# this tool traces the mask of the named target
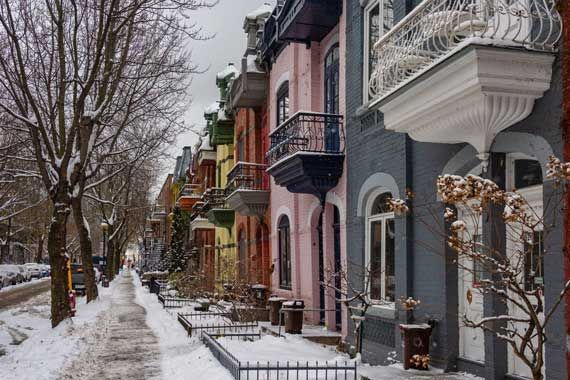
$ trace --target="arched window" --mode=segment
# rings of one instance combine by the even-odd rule
[[[289,82],[284,82],[286,83],[282,84],[277,93],[277,115],[276,113],[277,121],[277,126],[281,125],[285,121],[289,118]]]
[[[395,302],[395,232],[394,213],[390,211],[387,202],[393,195],[388,192],[384,192],[376,197],[367,211],[366,240],[367,247],[366,252],[366,263],[369,297],[373,300],[381,300],[387,302]]]
[[[335,44],[328,52],[325,58],[325,64],[324,81],[325,87],[324,96],[325,100],[324,109],[326,114],[337,114],[340,112],[339,107],[339,45]],[[327,120],[325,130],[325,150],[334,152],[339,150],[340,146],[339,123],[334,119]]]
[[[290,224],[287,216],[282,216],[278,225],[278,244],[280,272],[279,270],[280,277],[279,280],[280,288],[291,289],[291,258],[290,235]]]

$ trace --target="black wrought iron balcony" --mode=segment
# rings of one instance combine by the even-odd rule
[[[328,191],[336,185],[343,172],[345,141],[342,115],[308,112],[301,111],[292,116],[270,134],[271,147],[267,153],[268,171],[274,178],[277,184],[286,187],[292,192],[313,194],[322,198]]]
[[[308,43],[312,41],[320,42],[338,23],[342,10],[342,2],[339,0],[287,0],[277,19],[278,24],[279,38],[283,40]]]
[[[211,188],[206,191],[204,195],[204,202],[205,200],[204,210],[209,221],[211,223],[218,227],[223,227],[229,229],[233,226],[235,218],[234,210],[230,209],[226,201],[226,190],[221,188]]]
[[[254,216],[262,219],[269,204],[269,177],[266,171],[267,165],[254,163],[238,162],[228,174],[227,196],[226,201],[230,208],[244,216]]]

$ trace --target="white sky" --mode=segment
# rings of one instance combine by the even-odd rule
[[[197,74],[193,78],[190,90],[192,101],[185,118],[187,124],[201,126],[205,125],[203,114],[204,109],[219,98],[219,93],[215,83],[216,74],[225,68],[228,63],[232,62],[238,67],[245,51],[246,43],[246,36],[243,30],[243,22],[246,15],[266,2],[273,5],[276,0],[219,0],[218,5],[211,9],[202,9],[192,14],[195,20],[203,29],[205,34],[215,34],[215,38],[205,41],[192,41],[190,48],[194,62],[207,71],[203,74]],[[167,163],[165,175],[174,170],[176,156],[180,155],[184,146],[193,146],[198,138],[192,132],[180,136],[176,145],[171,151],[172,159]],[[165,178],[159,178],[160,184]]]

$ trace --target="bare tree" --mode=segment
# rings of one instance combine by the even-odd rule
[[[66,226],[73,202],[78,204],[90,180],[96,177],[103,163],[117,153],[119,139],[130,126],[152,127],[158,118],[174,123],[178,122],[186,92],[188,75],[194,71],[183,45],[188,38],[200,38],[200,30],[188,21],[188,12],[209,4],[200,0],[108,0],[80,2],[70,1],[39,2],[31,0],[15,1],[5,0],[0,3],[0,108],[16,122],[6,127],[22,133],[29,139],[37,174],[41,179],[53,205],[53,213],[48,236],[48,250],[52,267],[52,326],[56,326],[69,315],[65,261],[66,251]],[[93,276],[90,259],[86,257],[84,261],[86,275]],[[82,223],[81,215],[74,215],[76,222]],[[89,227],[78,227],[85,235]]]

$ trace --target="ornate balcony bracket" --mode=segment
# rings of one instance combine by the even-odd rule
[[[475,148],[485,168],[492,142],[498,133],[524,119],[531,113],[536,99],[540,98],[550,87],[554,55],[546,53],[506,49],[495,47],[472,45],[470,47],[393,94],[380,103],[379,108],[384,114],[384,121],[386,129],[407,133],[416,141],[439,143],[454,143],[467,142]]]

